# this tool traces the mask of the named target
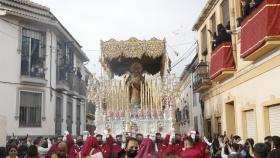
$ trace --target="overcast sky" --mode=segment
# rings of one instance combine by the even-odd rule
[[[174,67],[173,71],[179,76],[184,68],[190,61],[194,54],[190,55],[192,49],[191,48],[197,38],[197,34],[191,31],[192,26],[197,19],[207,0],[78,0],[31,0],[33,1],[49,7],[53,13],[77,40],[83,47],[83,49],[90,59],[90,63],[86,66],[94,73],[100,74],[100,63],[98,62],[100,55],[100,40],[106,41],[112,38],[119,40],[125,40],[131,37],[135,37],[139,39],[149,39],[153,37],[156,37],[160,39],[166,38],[167,42],[168,53],[174,65],[184,54],[184,60]],[[174,51],[178,51],[179,55],[175,55]]]

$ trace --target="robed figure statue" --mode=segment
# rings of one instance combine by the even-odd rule
[[[141,83],[144,79],[144,77],[142,75],[143,68],[141,64],[139,63],[133,63],[130,68],[130,74],[126,82],[129,87],[129,95],[130,105],[137,106],[139,106],[141,102]]]

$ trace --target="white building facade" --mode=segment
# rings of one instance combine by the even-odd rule
[[[53,135],[61,135],[65,129],[74,135],[80,134],[85,127],[85,117],[86,87],[89,74],[84,65],[89,59],[81,49],[79,44],[54,16],[47,7],[28,1],[20,1],[0,0],[0,91],[1,109],[0,114],[6,117],[6,135],[32,135],[30,136],[42,135],[46,136]]]
[[[197,130],[200,134],[204,134],[203,126],[203,122],[201,106],[199,96],[199,94],[195,92],[194,88],[193,90],[194,79],[193,79],[195,75],[193,71],[198,62],[198,60],[197,55],[190,64],[186,66],[185,70],[182,72],[179,84],[178,85],[177,89],[176,108],[175,112],[176,124],[177,130],[181,133],[187,133],[191,127]]]

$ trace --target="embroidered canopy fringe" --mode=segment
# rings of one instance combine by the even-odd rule
[[[164,40],[160,40],[156,38],[153,38],[149,40],[139,40],[135,38],[130,38],[129,40],[125,41],[116,41],[115,39],[111,39],[111,40],[105,42],[101,41],[101,50],[105,59],[106,60],[110,60],[121,57],[130,58],[136,58],[141,59],[144,55],[146,56],[154,59],[161,56],[165,53],[165,44]]]
[[[121,76],[126,73],[130,71],[130,66],[134,63],[140,63],[143,68],[143,72],[153,75],[157,74],[159,71],[161,76],[163,75],[165,69],[166,59],[167,61],[166,55],[165,40],[160,40],[156,38],[152,38],[149,40],[139,40],[133,37],[125,41],[116,41],[115,39],[111,39],[105,42],[101,41],[101,52],[102,54],[101,63],[103,67],[108,74]]]

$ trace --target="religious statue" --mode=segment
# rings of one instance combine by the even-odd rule
[[[181,112],[179,108],[177,108],[175,112],[175,116],[176,122],[179,122],[177,123],[181,122],[181,116],[182,118],[181,113]]]
[[[130,70],[131,73],[126,82],[128,84],[129,88],[129,96],[130,104],[135,106],[140,105],[141,101],[141,83],[144,79],[144,77],[142,75],[143,68],[141,64],[136,62],[131,65]]]

